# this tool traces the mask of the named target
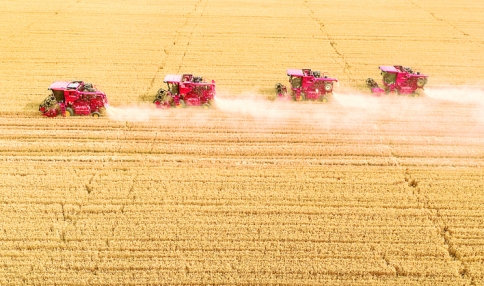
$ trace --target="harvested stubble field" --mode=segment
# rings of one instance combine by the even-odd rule
[[[39,284],[210,284],[365,285],[483,285],[484,279],[484,93],[481,88],[484,59],[484,4],[476,1],[402,1],[217,1],[122,1],[3,1],[0,11],[0,72],[0,285]],[[112,104],[107,118],[41,118],[36,109],[51,81],[78,78],[100,84]],[[216,109],[155,110],[150,104],[165,74],[191,72],[218,81],[219,101]],[[341,80],[328,104],[269,101],[265,99],[276,82],[286,82],[285,68],[320,68]],[[363,85],[367,76],[377,77],[379,64],[405,64],[431,75],[427,91],[419,98],[391,96],[371,97]]]

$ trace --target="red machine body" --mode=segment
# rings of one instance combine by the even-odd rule
[[[52,94],[50,95],[40,104],[39,109],[45,117],[54,117],[60,114],[65,117],[67,116],[82,115],[91,115],[95,117],[98,117],[105,113],[105,108],[109,105],[105,94],[89,83],[85,83],[82,81],[74,81],[70,82],[66,81],[58,81],[51,84],[48,89],[52,91]]]
[[[319,71],[313,71],[310,69],[288,69],[287,72],[291,86],[290,91],[290,97],[296,101],[313,100],[319,100],[325,102],[329,99],[327,96],[333,92],[334,83],[339,81],[335,78],[330,78],[324,72],[322,76]],[[287,88],[279,82],[276,86],[276,93],[279,98],[287,97]]]
[[[193,106],[201,106],[208,109],[213,103],[214,98],[216,94],[215,86],[216,87],[214,79],[210,82],[204,82],[202,77],[197,77],[190,74],[184,74],[182,75],[166,75],[164,81],[167,85],[167,90],[162,89],[158,90],[154,103],[160,108],[178,107]]]
[[[428,80],[428,75],[420,74],[420,72],[414,72],[411,68],[407,67],[399,66],[378,66],[381,71],[383,88],[379,87],[377,83],[371,78],[366,79],[367,86],[371,89],[372,93],[379,95],[385,93],[387,94],[394,91],[398,94],[409,94],[413,96],[418,96],[419,94],[415,91],[418,89],[423,89]]]

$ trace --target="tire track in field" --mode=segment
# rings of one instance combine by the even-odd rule
[[[437,17],[436,13],[428,11],[411,0],[408,1],[414,6],[423,11],[427,13],[435,20],[439,22],[441,22],[452,28],[460,33],[465,37],[470,38],[472,41],[484,46],[484,42],[464,31],[443,18]]]
[[[351,66],[343,54],[343,53],[338,50],[336,41],[335,40],[329,33],[324,23],[317,18],[314,12],[308,4],[307,1],[304,1],[304,5],[309,11],[309,15],[313,21],[315,21],[319,26],[320,31],[324,34],[324,36],[328,38],[330,44],[333,50],[342,61],[343,63],[343,71],[351,81],[352,77],[351,68]]]
[[[205,0],[204,3],[202,10],[199,17],[197,19],[195,24],[191,30],[188,38],[187,43],[178,69],[179,74],[181,71],[181,67],[183,63],[188,50],[189,44],[190,46],[190,41],[192,40],[195,29],[197,28],[200,21],[206,9],[208,2],[208,0]],[[200,0],[196,5],[194,10],[191,12],[187,14],[187,16],[192,14],[193,13],[197,10],[199,5],[201,4],[203,0]],[[188,18],[186,18],[185,27],[187,24]]]
[[[422,210],[442,238],[444,246],[450,258],[459,264],[459,274],[463,280],[464,279],[470,283],[469,285],[476,285],[473,277],[469,272],[469,267],[463,259],[457,253],[456,247],[452,241],[452,232],[447,225],[443,217],[440,213],[438,208],[431,206],[429,197],[424,194],[418,184],[418,180],[413,179],[408,168],[405,168],[404,175],[404,180],[411,192],[411,194],[422,208]]]
[[[199,7],[203,0],[201,0],[194,6],[193,10],[187,13],[183,16],[185,20],[182,26],[176,31],[176,35],[174,39],[172,44],[169,44],[162,48],[165,55],[163,59],[151,80],[146,90],[140,97],[141,100],[145,100],[149,96],[149,92],[153,87],[156,80],[159,74],[163,71],[171,51],[169,51],[179,43],[182,36],[182,30],[188,26],[188,20],[190,15],[197,11]],[[182,64],[188,48],[190,41],[193,36],[194,31],[197,26],[207,6],[208,0],[205,0],[204,4],[203,9],[200,16],[191,30],[189,36],[188,40],[182,59]],[[181,64],[178,69],[181,70]]]

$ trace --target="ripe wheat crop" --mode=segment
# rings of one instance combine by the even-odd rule
[[[210,1],[127,1],[118,5],[88,1],[42,1],[28,4],[8,0],[0,16],[2,62],[0,88],[0,285],[51,284],[141,284],[372,285],[478,285],[484,283],[483,182],[484,147],[482,89],[457,86],[447,90],[448,85],[472,85],[482,81],[482,4],[427,2],[381,3],[377,1],[335,3],[279,1]],[[41,118],[37,109],[52,81],[81,79],[98,84],[107,93],[111,106],[110,117]],[[151,103],[166,74],[192,73],[217,82],[219,105],[210,111],[196,108],[157,110]],[[341,80],[329,103],[266,101],[276,82],[287,84],[286,68],[315,68]],[[420,99],[393,95],[372,98],[363,81],[368,77],[378,78],[378,65],[405,64],[430,75],[429,87]]]

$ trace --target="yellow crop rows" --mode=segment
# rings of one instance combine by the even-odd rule
[[[428,1],[387,2],[377,1],[162,1],[38,1],[30,3],[6,0],[0,9],[0,71],[0,285],[143,285],[249,285],[484,285],[484,94],[478,86],[482,81],[484,3]],[[44,118],[36,111],[52,81],[80,79],[100,85],[112,103],[107,117]],[[204,110],[196,108],[157,110],[151,103],[166,74],[191,73],[216,80],[219,103],[215,109]],[[307,68],[325,71],[341,80],[328,103],[268,101],[275,82],[287,83],[286,68]],[[419,98],[392,95],[372,98],[363,81],[368,77],[378,78],[378,65],[405,64],[430,75],[428,90]]]

